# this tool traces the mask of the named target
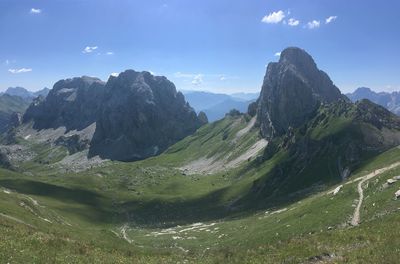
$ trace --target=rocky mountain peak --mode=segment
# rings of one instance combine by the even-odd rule
[[[281,53],[279,61],[280,64],[284,64],[296,66],[299,69],[306,69],[317,70],[317,66],[314,60],[311,55],[310,55],[304,50],[300,48],[296,47],[290,47],[285,49],[281,52]]]
[[[103,95],[105,83],[100,80],[101,79],[85,76],[57,81],[50,91],[46,98],[40,97],[36,100],[34,100],[25,113],[23,118],[23,122],[28,122],[33,121],[34,128],[39,129],[57,128],[62,126],[67,128],[67,130],[71,130],[75,129],[80,130],[85,128],[96,121],[99,107]]]
[[[103,158],[122,160],[133,160],[142,159],[157,154],[184,137],[191,134],[205,122],[205,118],[197,115],[185,100],[183,94],[177,91],[174,84],[165,77],[161,76],[155,76],[146,71],[140,72],[128,70],[121,73],[116,77],[111,76],[105,87],[105,94],[101,103],[101,108],[96,125],[96,129],[90,148],[90,155],[98,155]]]
[[[317,68],[317,66],[312,57],[305,51],[299,48],[291,47],[282,51],[279,62],[273,62],[268,65],[261,92],[257,110],[258,122],[261,128],[261,133],[264,137],[269,138],[281,135],[287,132],[290,127],[298,127],[311,117],[321,103],[330,103],[339,100],[347,100],[333,83],[327,74]]]

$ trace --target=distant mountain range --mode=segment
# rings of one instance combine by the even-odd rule
[[[206,113],[209,121],[212,122],[222,118],[232,109],[236,109],[242,112],[246,112],[249,104],[252,102],[256,101],[259,96],[259,93],[237,93],[229,95],[227,94],[214,93],[202,91],[182,91],[186,99],[193,108],[198,112],[202,111]]]
[[[0,133],[4,132],[10,128],[15,121],[15,118],[19,118],[25,111],[33,100],[35,98],[39,96],[46,97],[50,90],[49,88],[45,88],[41,90],[34,92],[29,91],[22,87],[9,87],[4,93],[0,93]]]
[[[25,99],[33,99],[39,96],[41,96],[46,97],[50,90],[50,89],[46,87],[38,91],[34,92],[30,91],[25,88],[21,87],[10,87],[3,93],[13,96],[17,96],[21,97]]]
[[[396,91],[391,93],[385,92],[376,92],[366,87],[361,87],[357,89],[352,93],[345,94],[351,101],[355,102],[363,99],[367,99],[386,108],[392,112],[398,115],[400,115],[400,92]]]

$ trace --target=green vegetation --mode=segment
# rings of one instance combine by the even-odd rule
[[[364,188],[365,199],[361,212],[361,225],[352,228],[349,224],[358,196],[356,178],[399,161],[400,149],[395,148],[372,157],[366,156],[357,163],[351,176],[336,195],[330,193],[339,183],[336,172],[331,175],[317,175],[329,171],[324,165],[331,164],[330,156],[315,157],[312,163],[317,162],[323,165],[311,165],[295,177],[302,177],[295,183],[306,187],[317,178],[326,179],[302,194],[284,184],[269,196],[267,183],[276,176],[276,168],[292,161],[291,148],[277,148],[275,154],[267,158],[258,157],[242,162],[240,166],[217,170],[211,174],[190,173],[182,169],[188,164],[202,158],[231,161],[235,159],[254,145],[259,139],[257,129],[251,129],[242,135],[238,132],[246,128],[251,121],[247,116],[229,117],[201,128],[193,135],[179,142],[159,156],[136,162],[107,162],[98,167],[80,171],[65,170],[58,161],[65,155],[65,148],[56,148],[51,150],[50,146],[28,146],[38,154],[32,161],[21,163],[16,172],[0,169],[0,263],[234,263],[298,263],[322,261],[337,263],[395,263],[399,255],[397,247],[400,242],[399,201],[394,199],[394,193],[400,186],[400,181],[383,188],[385,180],[400,174],[400,167],[388,171],[367,182]],[[348,125],[346,119],[329,120],[331,135],[318,131],[321,121],[302,135],[311,135],[314,140],[331,140],[344,130],[340,128]],[[284,190],[289,191],[285,197],[279,194]],[[283,144],[285,138],[275,144]]]

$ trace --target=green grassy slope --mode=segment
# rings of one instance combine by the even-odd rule
[[[397,183],[389,188],[381,188],[386,179],[400,174],[400,168],[396,168],[379,176],[371,182],[366,190],[365,208],[361,209],[362,223],[359,227],[350,227],[348,223],[354,209],[353,205],[357,199],[356,182],[344,186],[336,196],[323,191],[283,208],[272,208],[245,216],[230,218],[222,218],[195,224],[198,221],[165,226],[163,223],[129,222],[126,233],[132,244],[121,238],[121,228],[127,223],[120,219],[124,213],[123,208],[115,206],[126,200],[124,195],[120,196],[118,190],[102,191],[97,189],[103,180],[96,181],[90,177],[79,184],[73,180],[73,176],[63,184],[47,183],[21,175],[2,170],[0,184],[1,231],[3,235],[0,240],[0,258],[2,262],[11,261],[22,263],[34,259],[38,264],[53,261],[62,263],[81,262],[119,263],[140,262],[145,263],[158,262],[173,263],[184,259],[194,263],[213,263],[217,262],[250,263],[303,262],[314,256],[318,258],[330,258],[338,263],[346,260],[351,263],[374,263],[378,260],[388,263],[396,258],[397,254],[394,245],[400,243],[398,233],[399,228],[398,201],[393,199],[393,193],[400,187]],[[399,160],[400,150],[396,148],[382,154],[361,167],[352,178],[364,175],[368,172]],[[178,207],[169,210],[182,210]]]
[[[380,109],[371,109],[375,106],[366,101],[355,105],[344,102],[339,102],[335,104],[322,106],[315,115],[315,117],[301,127],[295,129],[289,134],[270,142],[263,159],[267,160],[279,154],[284,157],[267,176],[256,182],[253,188],[254,192],[249,194],[249,199],[258,200],[269,196],[273,199],[286,199],[288,194],[293,194],[297,193],[299,197],[303,195],[314,191],[320,187],[327,186],[338,183],[348,176],[346,172],[354,171],[371,158],[394,146],[398,145],[400,136],[398,131],[399,119],[388,112],[380,113]]]
[[[398,258],[399,230],[398,202],[392,198],[400,182],[386,188],[382,187],[386,179],[400,174],[400,167],[388,171],[369,181],[365,189],[364,205],[361,210],[361,225],[352,228],[349,224],[358,197],[357,182],[347,184],[335,195],[327,193],[340,182],[329,180],[308,192],[307,196],[294,195],[277,203],[276,199],[257,191],[257,186],[274,176],[274,168],[290,160],[290,151],[281,148],[272,156],[264,160],[257,158],[244,162],[238,167],[219,171],[210,175],[188,174],[181,170],[181,166],[203,157],[216,157],[223,160],[232,152],[233,158],[250,147],[259,139],[257,129],[252,129],[242,137],[237,137],[238,132],[247,126],[250,120],[242,116],[227,118],[203,127],[195,134],[177,143],[160,156],[132,163],[108,162],[101,167],[79,172],[60,170],[55,164],[43,165],[40,160],[46,160],[46,148],[39,148],[40,158],[20,165],[21,172],[0,171],[0,262],[21,263],[183,263],[298,263],[322,261],[357,263],[391,263]],[[400,149],[395,148],[372,157],[366,156],[356,164],[349,181],[400,160]],[[338,129],[329,128],[333,135],[338,135],[346,122],[336,118],[327,122]],[[308,129],[306,134],[320,140],[326,136],[316,132],[319,126],[324,123],[319,122],[313,129]],[[320,172],[326,171],[326,167],[321,167]]]

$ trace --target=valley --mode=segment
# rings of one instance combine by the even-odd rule
[[[218,149],[232,150],[228,143],[237,140],[237,136],[250,122],[241,117],[232,117],[200,129],[196,134],[169,148],[165,154],[142,161],[126,163],[108,161],[103,166],[76,173],[63,173],[61,167],[55,170],[51,165],[43,167],[29,164],[31,175],[1,170],[1,232],[5,234],[1,240],[1,260],[23,262],[35,257],[35,262],[103,262],[173,263],[183,261],[190,263],[209,263],[218,262],[247,263],[263,261],[269,263],[281,262],[289,258],[294,262],[313,262],[311,258],[353,262],[371,259],[370,250],[380,250],[379,260],[391,260],[391,255],[384,241],[389,238],[395,242],[397,238],[395,230],[398,222],[397,202],[394,198],[395,186],[385,189],[381,187],[386,179],[399,174],[398,161],[400,149],[394,148],[370,160],[365,161],[349,178],[337,194],[324,190],[336,185],[313,186],[314,192],[302,199],[294,197],[289,201],[276,203],[266,200],[263,207],[248,200],[245,207],[238,202],[251,188],[252,182],[271,169],[272,161],[255,167],[256,158],[237,167],[210,175],[188,174],[181,170],[181,166],[199,157],[210,155]],[[356,188],[362,180],[365,191],[364,206],[360,208],[362,223],[357,227],[352,227],[351,221],[359,196]],[[252,146],[251,142],[257,139],[257,132],[251,129],[245,138],[239,138],[239,146]],[[209,144],[199,145],[211,134],[215,135]],[[228,131],[227,142],[220,143],[224,131]],[[383,244],[372,242],[382,240]]]

